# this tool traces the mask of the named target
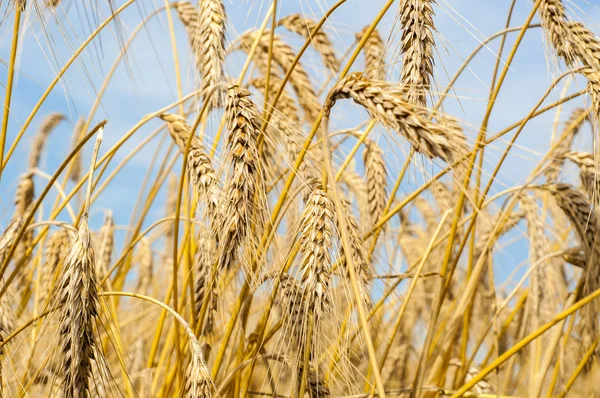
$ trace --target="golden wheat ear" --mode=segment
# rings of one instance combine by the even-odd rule
[[[61,388],[64,397],[88,397],[90,393],[90,381],[92,377],[93,361],[101,359],[94,357],[102,351],[98,349],[94,333],[94,326],[98,316],[98,286],[96,274],[96,259],[92,245],[88,221],[94,172],[99,151],[103,136],[103,124],[98,130],[89,175],[84,210],[76,238],[70,248],[65,263],[65,269],[59,301],[62,306],[62,311],[60,319],[60,339],[62,350],[62,362],[61,369],[62,383]]]

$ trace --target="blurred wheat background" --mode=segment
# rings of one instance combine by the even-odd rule
[[[599,342],[600,246],[598,139],[600,108],[600,6],[587,0],[514,0],[498,2],[435,0],[249,0],[149,1],[1,0],[0,5],[0,78],[3,110],[0,137],[0,397],[430,397],[591,397],[600,394]]]

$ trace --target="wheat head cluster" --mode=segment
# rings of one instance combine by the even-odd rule
[[[100,1],[8,0],[1,3],[3,113],[0,135],[0,177],[15,199],[2,201],[4,216],[0,238],[0,397],[234,397],[316,398],[329,397],[591,397],[600,395],[600,242],[598,134],[600,130],[600,38],[577,17],[573,0],[507,0],[504,29],[482,41],[455,71],[447,69],[448,45],[435,20],[454,3],[431,0],[381,0],[373,17],[350,29],[329,24],[338,12],[358,0],[318,1],[318,10],[285,15],[282,5],[296,0],[104,1],[108,13],[97,13]],[[148,113],[116,137],[110,114],[103,112],[103,98],[117,69],[124,67],[135,80],[134,40],[154,18],[173,51],[157,54],[170,75],[173,102],[144,110]],[[533,108],[508,111],[512,125],[497,132],[491,123],[526,38],[544,49],[552,80]],[[88,67],[104,81],[92,89],[92,108],[45,113],[56,90],[69,94],[68,73],[88,53],[111,59],[106,37],[116,40],[116,59],[110,70]],[[12,114],[24,92],[21,53],[30,46],[43,46],[49,59],[68,52],[47,81],[35,81],[46,91],[31,91],[24,120]],[[478,74],[487,89],[474,101],[461,101],[464,113],[448,112],[445,101],[466,97],[455,83],[482,50],[496,55],[488,74]],[[502,181],[503,168],[519,146],[518,137],[532,128],[546,146],[531,167],[522,167],[519,184]],[[110,194],[115,182],[151,141],[165,154],[151,157],[144,180],[129,184],[124,194]],[[255,27],[244,31],[228,13],[260,7]],[[510,238],[519,240],[525,259],[522,263],[502,254],[510,249]],[[141,22],[135,29],[121,22],[122,13],[137,7]],[[355,127],[340,129],[335,125],[349,112],[360,120]],[[50,23],[62,28],[63,38],[43,41]],[[46,162],[57,142],[65,149],[57,165]],[[61,137],[52,132],[71,122],[72,137]],[[536,118],[551,114],[556,122],[540,129]],[[84,36],[69,33],[71,24],[84,22]],[[335,44],[342,35],[349,37],[347,49]],[[191,91],[181,83],[186,74],[193,78]],[[515,6],[527,9],[524,18],[514,16]],[[123,204],[133,207],[131,214],[123,214]],[[454,77],[441,84],[443,72]]]

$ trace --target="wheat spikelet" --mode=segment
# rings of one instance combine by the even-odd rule
[[[71,181],[77,182],[80,180],[82,171],[82,162],[81,151],[73,157],[72,162],[70,177]],[[73,149],[77,145],[83,133],[83,129],[85,125],[85,120],[81,116],[75,124],[71,139],[71,144]]]
[[[326,193],[321,187],[317,187],[309,197],[302,216],[300,240],[302,287],[305,293],[305,303],[314,313],[316,326],[318,324],[323,314],[328,312],[330,307],[329,288],[331,277],[331,263],[329,251],[331,247],[333,214],[332,204]]]
[[[481,380],[473,387],[472,391],[476,394],[483,394],[494,395],[495,393],[493,390],[491,385],[485,380]],[[469,368],[465,377],[465,382],[469,382],[472,378],[480,372],[480,369],[474,366]]]
[[[89,397],[90,380],[96,344],[94,334],[94,324],[97,313],[98,298],[97,293],[97,284],[95,270],[95,256],[92,246],[86,217],[81,223],[75,240],[65,261],[65,271],[59,300],[63,307],[60,322],[62,353],[62,374],[63,378],[62,391],[64,397]]]
[[[187,375],[184,394],[185,398],[208,398],[212,397],[212,383],[209,372],[203,359],[201,346],[189,326],[186,330],[190,342],[191,360],[187,370]]]
[[[371,213],[371,209],[369,201],[370,194],[368,186],[364,178],[355,171],[348,168],[346,168],[343,173],[341,179],[348,187],[350,192],[354,196],[359,212],[359,216],[362,227],[362,233],[366,233],[371,229],[372,225],[371,221],[373,220]]]
[[[225,180],[222,228],[219,240],[219,263],[223,269],[232,267],[237,257],[237,251],[247,238],[248,228],[258,220],[258,213],[264,206],[256,202],[256,194],[261,192],[262,172],[258,154],[258,137],[260,133],[258,114],[255,106],[249,98],[251,92],[232,85],[227,91],[226,113],[228,130],[226,159],[228,159],[231,165]]]
[[[401,0],[399,8],[399,20],[402,28],[401,51],[403,58],[401,77],[401,81],[406,91],[407,100],[411,103],[424,106],[426,102],[426,93],[428,92],[433,74],[433,53],[435,44],[432,31],[434,30],[432,0]]]
[[[331,41],[325,31],[321,29],[317,32],[313,34],[310,34],[315,31],[317,24],[314,20],[304,17],[300,14],[291,14],[279,20],[278,25],[284,27],[290,31],[295,33],[307,39],[310,38],[314,48],[320,55],[326,68],[335,73],[339,70],[340,64],[335,55],[335,51]]]
[[[563,259],[567,262],[580,268],[584,269],[587,263],[587,257],[585,253],[580,246],[575,247],[571,248],[565,250],[562,256]]]
[[[568,119],[565,124],[565,128],[571,128],[571,133],[565,136],[563,140],[559,144],[555,151],[559,155],[570,150],[574,139],[580,131],[581,127],[585,121],[585,119],[580,119],[582,114],[586,111],[582,108],[575,108]],[[551,162],[545,172],[545,175],[548,182],[556,182],[564,163],[564,158],[561,156],[556,156]],[[579,120],[578,124],[574,124]]]
[[[46,117],[42,122],[41,126],[36,134],[33,139],[32,145],[32,149],[30,155],[29,164],[30,170],[38,167],[40,158],[44,148],[46,142],[49,136],[52,131],[61,121],[65,119],[65,116],[59,113],[53,113]]]
[[[587,90],[591,98],[593,110],[594,110],[594,117],[596,122],[600,121],[600,72],[594,70],[586,69],[583,73],[588,81]]]
[[[365,65],[366,75],[371,79],[380,81],[385,80],[385,50],[383,41],[378,31],[374,29],[371,34],[364,44],[363,49],[365,60]],[[360,41],[370,26],[366,26],[356,35],[356,39]]]
[[[387,201],[386,198],[387,173],[385,161],[382,151],[376,143],[370,140],[366,141],[365,150],[363,154],[364,165],[365,164],[368,197],[369,212],[371,219],[371,224],[374,225],[380,220]]]
[[[434,123],[426,112],[417,109],[404,100],[400,89],[386,82],[374,82],[366,78],[360,73],[352,73],[336,85],[330,93],[330,99],[334,102],[339,99],[350,98],[366,109],[372,118],[385,126],[398,132],[405,137],[416,151],[432,158],[439,158],[449,163],[467,153],[466,139],[463,133],[452,128],[448,128],[444,125],[442,117],[438,117],[439,123]]]

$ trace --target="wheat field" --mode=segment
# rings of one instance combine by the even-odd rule
[[[0,134],[0,189],[3,194],[0,245],[0,397],[370,398],[375,397],[592,397],[600,395],[600,239],[598,135],[600,131],[600,38],[586,13],[598,15],[598,6],[583,0],[515,0],[500,2],[433,0],[201,0],[197,2],[133,0],[5,0],[0,3],[0,77],[3,113]]]

